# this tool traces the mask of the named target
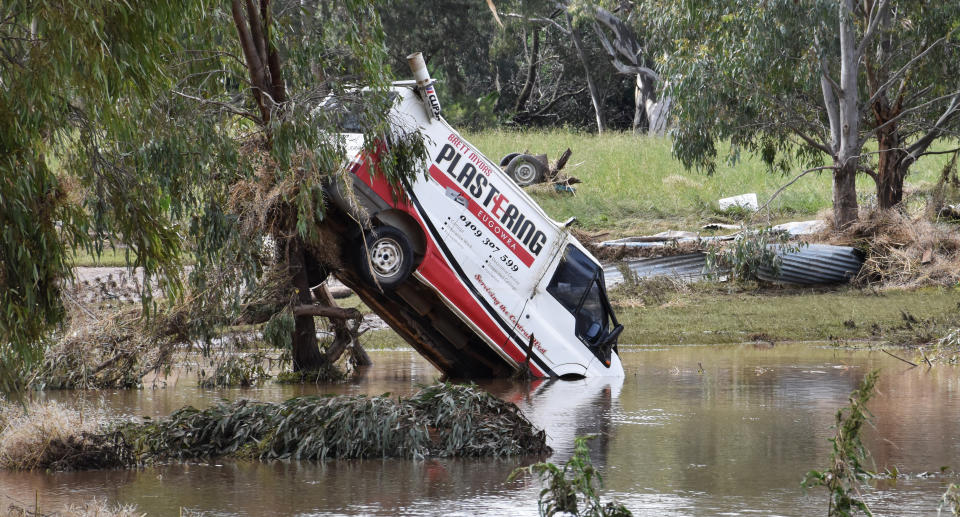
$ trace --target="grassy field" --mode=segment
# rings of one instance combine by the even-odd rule
[[[893,290],[879,292],[844,287],[833,290],[790,289],[746,287],[731,285],[705,284],[686,286],[679,289],[663,289],[662,283],[655,293],[628,293],[616,288],[611,293],[615,312],[625,329],[619,340],[620,344],[724,344],[754,342],[821,341],[842,344],[865,342],[922,342],[939,336],[944,328],[960,322],[960,288],[929,288],[910,291]],[[406,343],[395,333],[388,329],[366,332],[360,342],[369,350],[407,348]],[[347,298],[341,305],[352,306]],[[359,309],[366,312],[366,307],[359,304]]]
[[[717,199],[754,191],[762,204],[791,177],[773,173],[758,159],[744,154],[736,164],[720,163],[716,174],[710,176],[694,171],[687,171],[671,154],[670,139],[613,132],[602,135],[561,130],[539,131],[488,131],[463,135],[495,162],[510,152],[546,153],[553,161],[568,147],[574,152],[564,172],[583,180],[574,195],[557,193],[543,188],[531,188],[535,198],[554,219],[563,220],[575,215],[588,231],[610,231],[615,237],[669,229],[694,229],[707,222],[730,219],[718,210]],[[831,206],[831,175],[827,173],[809,174],[793,185],[773,201],[770,208],[772,222],[808,219]],[[924,192],[933,186],[948,156],[923,157],[913,168],[907,182],[907,192]],[[875,186],[869,177],[863,175],[858,181],[861,203],[868,206],[874,198]],[[720,149],[721,155],[729,152],[729,147]]]
[[[106,247],[99,256],[89,253],[85,250],[74,250],[73,257],[73,264],[77,267],[123,267],[134,262],[136,257],[131,253],[128,258],[127,249],[115,248]]]
[[[611,291],[616,314],[625,328],[619,342],[629,344],[713,344],[761,341],[831,341],[842,343],[849,341],[923,341],[924,333],[937,331],[942,325],[959,323],[960,288],[927,288],[910,291],[902,290],[873,291],[842,287],[835,290],[817,289],[744,288],[733,285],[704,284],[664,290],[662,281],[656,293],[625,293],[623,288]]]

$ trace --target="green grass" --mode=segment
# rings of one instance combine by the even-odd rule
[[[533,187],[530,192],[553,219],[563,220],[575,215],[586,230],[609,231],[616,236],[674,229],[693,229],[712,220],[730,219],[717,212],[717,199],[750,192],[757,193],[761,205],[792,177],[773,173],[757,158],[744,154],[736,164],[721,163],[713,176],[686,170],[672,157],[670,138],[639,136],[628,133],[609,132],[601,135],[557,129],[551,130],[466,132],[464,137],[497,163],[504,154],[529,150],[534,153],[546,153],[554,160],[568,147],[574,152],[564,171],[583,180],[575,195],[555,193],[543,188]],[[826,172],[809,174],[781,194],[771,205],[772,222],[811,218],[831,205],[831,175]],[[922,158],[914,167],[908,179],[907,190],[926,190],[933,186],[948,156],[941,155]],[[869,177],[861,176],[858,181],[858,191],[867,205],[875,192],[875,186]],[[720,154],[728,153],[729,148],[721,146]]]
[[[641,287],[631,292],[622,287],[612,289],[610,293],[616,315],[625,328],[619,340],[620,344],[724,344],[771,340],[775,341],[867,341],[903,343],[922,341],[931,330],[937,331],[945,324],[960,325],[960,288],[935,288],[877,291],[845,287],[835,289],[765,288],[749,285],[704,283],[678,286],[667,279],[641,281]],[[388,328],[369,331],[361,335],[361,344],[369,351],[411,348],[398,334]],[[355,297],[337,301],[342,306],[355,306],[367,315],[370,311]],[[903,313],[919,320],[907,326]]]
[[[132,252],[128,254],[128,249],[124,248],[112,248],[108,247],[103,249],[99,256],[89,253],[85,250],[74,250],[73,255],[73,265],[76,267],[122,267],[133,263],[136,258]]]
[[[361,336],[360,341],[361,345],[368,351],[375,350],[385,350],[412,349],[406,341],[390,328],[368,331]]]
[[[802,289],[745,289],[734,286],[701,284],[658,295],[655,303],[650,303],[650,296],[641,296],[648,303],[644,306],[636,306],[641,297],[630,296],[616,289],[612,293],[616,315],[625,328],[619,342],[625,344],[710,344],[739,343],[759,340],[796,341],[901,340],[905,331],[921,334],[936,323],[960,320],[960,288],[928,288],[909,291],[895,290],[877,292],[846,287],[831,291]],[[909,330],[901,310],[917,318]]]
[[[89,253],[85,250],[73,249],[71,258],[74,267],[124,267],[135,264],[136,255],[127,248],[119,246],[115,248],[109,247],[105,247],[99,255]],[[184,264],[191,265],[195,263],[193,256],[186,252],[183,256]]]

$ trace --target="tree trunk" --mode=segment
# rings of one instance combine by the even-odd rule
[[[878,134],[878,146],[879,158],[875,179],[877,190],[878,209],[891,209],[901,204],[903,197],[903,186],[906,175],[912,162],[902,145],[895,124],[880,130]]]
[[[877,98],[871,106],[877,128],[878,156],[878,163],[874,179],[876,184],[878,208],[889,209],[899,205],[903,197],[903,184],[907,171],[914,160],[910,159],[899,130],[899,126],[895,119],[901,112],[902,95],[893,106],[884,91],[877,94],[870,93]],[[875,77],[878,73],[867,55],[865,59],[869,92],[877,91],[879,80]],[[880,72],[881,77],[887,77],[882,62]],[[886,44],[881,44],[882,55],[886,55]]]
[[[518,97],[514,107],[514,113],[518,113],[525,109],[532,92],[536,79],[538,61],[539,63],[540,32],[540,28],[535,28],[533,32],[532,41],[532,47],[529,56],[529,61],[527,73],[524,85]]]
[[[297,372],[319,370],[327,364],[325,357],[320,351],[317,343],[315,323],[312,315],[300,315],[295,317],[295,328],[292,340],[292,348],[293,370]],[[300,237],[292,237],[286,243],[288,270],[294,287],[297,291],[298,300],[301,305],[307,305],[312,304],[312,296],[305,266],[305,249]]]
[[[649,123],[648,134],[653,135],[662,135],[666,133],[669,113],[672,102],[672,98],[668,97],[663,97],[658,101],[648,100],[646,106],[646,115]]]
[[[645,81],[643,75],[638,73],[635,78],[635,109],[632,127],[633,131],[638,134],[645,132],[649,129],[649,119],[647,116],[647,101],[651,98],[653,89],[650,81]]]
[[[571,38],[573,40],[574,46],[583,67],[593,107],[595,111],[598,133],[602,134],[606,126],[600,99],[599,91],[593,79],[590,69],[589,64],[582,47],[579,34],[576,30],[573,24],[571,15],[567,11],[566,19]]]
[[[845,165],[838,164],[833,176],[833,193],[834,225],[837,230],[842,230],[858,220],[858,205],[856,193],[856,175],[857,171],[855,162],[850,161]]]
[[[838,109],[839,148],[833,164],[838,167],[834,170],[833,203],[835,228],[840,231],[858,220],[858,206],[856,192],[856,177],[862,148],[859,142],[858,64],[860,57],[857,48],[854,15],[854,0],[841,0],[840,5],[840,46],[841,58]],[[831,131],[836,128],[831,120]]]

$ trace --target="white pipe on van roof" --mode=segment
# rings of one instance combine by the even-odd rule
[[[411,70],[419,88],[424,95],[423,101],[428,119],[432,118],[439,119],[441,110],[439,100],[425,64],[423,56],[421,52],[417,52],[406,57]]]

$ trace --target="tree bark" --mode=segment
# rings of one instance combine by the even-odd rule
[[[833,177],[833,195],[834,225],[837,230],[843,230],[858,220],[858,205],[856,191],[856,183],[857,165],[855,161],[849,161],[845,166],[838,163],[838,167],[835,171]]]
[[[566,19],[570,35],[579,58],[583,67],[591,100],[595,113],[598,131],[601,135],[606,128],[606,126],[600,99],[599,91],[593,79],[590,69],[589,64],[582,47],[583,47],[580,37],[573,24],[571,15],[567,11]]]
[[[907,171],[914,160],[910,159],[901,139],[897,125],[894,121],[879,129],[877,133],[878,149],[878,164],[874,179],[876,184],[878,208],[883,209],[888,209],[896,207],[902,202],[904,181]],[[885,96],[881,96],[874,106],[875,119],[878,125],[886,123],[896,116],[896,110],[890,110]]]
[[[317,344],[315,323],[312,315],[295,313],[295,328],[292,340],[292,348],[293,370],[297,372],[319,370],[327,364],[325,356],[321,353]],[[292,280],[293,287],[297,290],[297,297],[301,305],[312,305],[312,296],[305,266],[305,250],[302,241],[299,237],[291,237],[286,243],[288,271]]]
[[[240,0],[232,0],[232,15],[238,32],[238,36],[245,58],[251,81],[253,95],[261,114],[263,126],[269,124],[270,118],[270,108],[264,98],[264,94],[268,92],[268,83],[266,78],[265,65],[262,61],[248,23],[243,14],[244,10]]]
[[[858,219],[858,206],[856,192],[856,174],[858,170],[861,147],[859,140],[859,103],[858,78],[860,54],[857,48],[854,14],[855,9],[853,0],[843,0],[840,4],[840,54],[841,62],[838,106],[839,116],[839,148],[835,158],[835,164],[833,196],[834,220],[836,229],[841,230],[849,226]]]
[[[635,109],[632,127],[633,131],[638,134],[645,132],[649,129],[649,119],[647,116],[646,106],[647,100],[652,96],[652,85],[649,85],[642,75],[638,73],[635,77]]]

